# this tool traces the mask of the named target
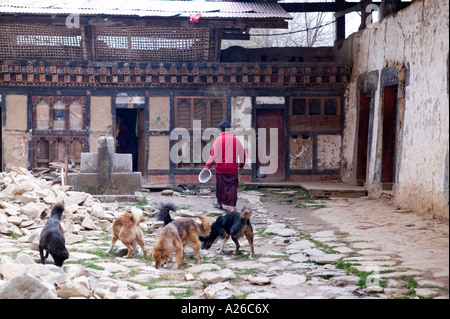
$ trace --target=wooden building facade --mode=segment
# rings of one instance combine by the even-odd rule
[[[272,174],[261,174],[259,167],[265,165],[249,141],[248,145],[249,160],[243,175],[243,181],[287,181],[339,179],[344,117],[344,93],[351,74],[351,65],[330,60],[325,62],[289,62],[285,61],[249,62],[245,60],[221,61],[221,39],[241,38],[252,28],[286,28],[289,15],[274,1],[206,1],[201,3],[189,1],[122,1],[128,4],[116,9],[105,0],[86,8],[73,8],[62,2],[50,8],[28,6],[24,8],[12,1],[0,6],[0,45],[1,167],[3,171],[17,165],[37,170],[48,167],[50,162],[63,161],[66,155],[78,168],[82,152],[96,152],[98,138],[103,135],[117,135],[120,119],[136,137],[134,170],[142,173],[144,183],[194,183],[205,159],[195,160],[199,149],[195,145],[195,120],[200,120],[203,138],[199,141],[202,152],[213,139],[204,135],[205,128],[217,128],[221,121],[228,120],[236,130],[276,128],[278,133],[276,171]],[[178,148],[185,161],[174,161],[171,152],[179,141],[173,138],[174,128],[183,128],[190,134],[189,143]],[[302,55],[300,47],[295,54]]]

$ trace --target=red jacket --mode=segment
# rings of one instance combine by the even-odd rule
[[[234,136],[231,132],[224,132],[215,140],[211,152],[211,154],[204,168],[205,169],[209,169],[215,162],[216,173],[227,174],[236,174],[238,169],[244,167],[246,155],[245,156],[245,151],[239,139]]]

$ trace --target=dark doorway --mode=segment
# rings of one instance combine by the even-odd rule
[[[133,109],[119,108],[116,111],[116,134],[117,138],[116,151],[118,153],[131,153],[133,160],[133,171],[140,171],[143,175],[145,172],[145,114],[144,109],[132,108]]]
[[[3,111],[2,102],[2,96],[0,93],[0,172],[3,171],[3,165],[2,160],[3,156],[2,151],[3,147],[2,138],[2,132],[3,120],[2,115]]]
[[[397,101],[397,94],[398,86],[388,86],[384,87],[383,104],[382,113],[383,111],[382,146],[381,179],[382,189],[388,190],[392,190],[392,186],[394,182],[395,168],[395,153],[396,135]]]
[[[268,109],[266,110],[256,110],[256,125],[258,137],[257,145],[259,145],[262,137],[260,133],[258,133],[258,129],[262,128],[266,129],[265,144],[265,153],[257,147],[256,178],[260,179],[281,180],[285,179],[285,152],[284,139],[285,135],[284,124],[284,110],[278,109]],[[270,149],[270,128],[276,128],[278,132],[277,147],[276,151]],[[268,167],[274,167],[271,165],[276,165],[276,170],[274,173],[268,174]],[[265,157],[270,156],[269,163],[260,156],[261,155]]]
[[[360,97],[359,118],[358,124],[357,165],[357,174],[356,172],[357,185],[363,186],[366,179],[367,166],[368,146],[369,126],[370,106],[371,102],[370,95],[364,93],[360,93]]]

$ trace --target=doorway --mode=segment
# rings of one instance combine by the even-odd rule
[[[397,106],[397,96],[398,86],[388,86],[384,87],[382,115],[383,120],[382,137],[381,176],[381,181],[382,189],[387,190],[392,190],[395,173],[395,154],[396,150],[395,148],[396,140]]]
[[[116,140],[117,138],[116,149],[116,153],[131,153],[133,160],[133,172],[141,172],[143,176],[145,173],[145,163],[146,158],[145,145],[145,109],[141,108],[116,108]]]
[[[358,122],[358,134],[357,167],[356,178],[358,186],[363,186],[366,180],[368,149],[369,123],[371,98],[369,94],[364,93],[360,93],[359,121]]]
[[[268,180],[272,181],[285,179],[285,150],[284,139],[285,135],[284,114],[284,109],[261,109],[256,111],[257,146],[256,177],[259,180]],[[270,143],[271,137],[270,128],[277,130],[277,138],[275,143]],[[265,129],[266,134],[263,137],[259,129]],[[262,140],[264,137],[265,141]]]

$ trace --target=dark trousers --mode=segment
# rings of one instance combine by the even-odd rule
[[[216,173],[216,197],[219,205],[220,204],[231,206],[236,206],[237,198],[237,190],[239,182],[238,181],[238,174],[224,174]]]

